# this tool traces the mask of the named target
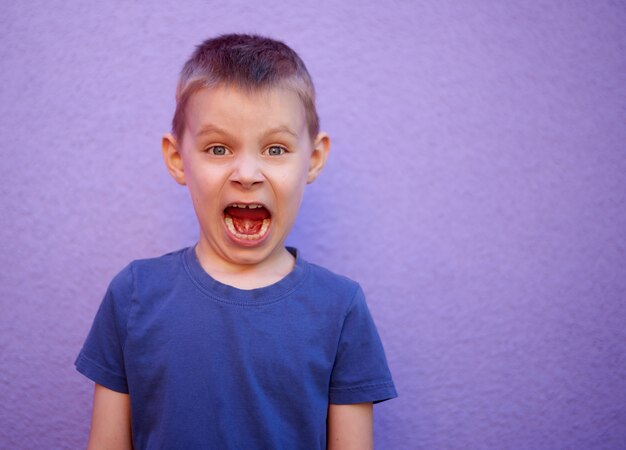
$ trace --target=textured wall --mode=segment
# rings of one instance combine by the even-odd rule
[[[73,362],[110,278],[132,258],[153,256],[194,243],[197,231],[187,193],[168,178],[160,158],[160,135],[169,128],[177,71],[194,46],[205,37],[228,31],[261,32],[286,41],[302,54],[317,84],[322,125],[333,137],[332,155],[325,174],[309,189],[290,243],[300,247],[307,258],[361,281],[385,344],[400,398],[376,406],[376,442],[379,449],[626,448],[626,80],[626,7],[622,1],[520,2],[482,1],[308,2],[211,2],[67,2],[50,1],[2,2],[0,9],[0,132],[2,147],[0,187],[0,448],[15,449],[70,449],[83,447],[88,430],[92,384],[73,370]]]

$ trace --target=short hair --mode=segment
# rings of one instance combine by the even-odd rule
[[[256,35],[240,34],[226,34],[205,41],[197,47],[182,69],[176,91],[176,108],[172,123],[172,134],[181,143],[185,125],[185,109],[192,94],[203,88],[211,88],[221,84],[232,85],[251,92],[274,87],[285,87],[293,90],[300,98],[304,106],[308,130],[311,140],[319,133],[319,120],[315,105],[315,91],[313,83],[304,63],[295,51],[282,42],[269,38]]]

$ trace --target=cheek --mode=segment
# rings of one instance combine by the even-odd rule
[[[306,180],[307,179],[300,175],[289,180],[288,186],[284,190],[284,191],[288,197],[288,202],[291,206],[291,208],[294,212],[295,215],[301,203],[304,191],[306,184]]]
[[[282,176],[277,180],[280,186],[281,191],[285,192],[289,195],[293,196],[302,190],[305,183],[306,178],[306,174],[299,170],[294,169],[286,175]]]
[[[215,182],[208,182],[208,180],[214,181],[215,179],[206,174],[194,174],[194,176],[188,179],[187,186],[194,208],[197,211],[198,215],[206,215],[214,204],[215,199],[218,199],[220,188]]]
[[[288,178],[288,182],[294,185],[306,184],[306,179],[308,175],[309,165],[307,160],[299,160],[298,163],[293,165],[286,178]]]
[[[226,176],[224,170],[220,170],[220,168],[212,167],[207,165],[206,167],[195,167],[188,176],[189,181],[188,182],[190,189],[194,191],[198,195],[210,195],[214,196],[224,183]]]

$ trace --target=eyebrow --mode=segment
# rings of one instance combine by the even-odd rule
[[[224,129],[216,125],[212,124],[207,124],[203,126],[202,126],[197,133],[196,136],[200,136],[213,133],[221,134],[223,135],[230,136],[230,133]]]
[[[224,129],[216,125],[212,124],[206,124],[200,128],[196,135],[197,137],[208,134],[214,133],[223,135],[227,136],[231,136],[231,133]],[[298,137],[297,133],[292,130],[292,129],[285,125],[282,125],[272,128],[271,128],[264,133],[265,136],[284,133],[288,134],[295,138]]]
[[[287,126],[283,125],[277,127],[273,128],[272,128],[265,133],[267,135],[271,135],[275,134],[286,133],[296,138],[299,136]]]

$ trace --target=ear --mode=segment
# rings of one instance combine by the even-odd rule
[[[163,136],[162,143],[162,150],[164,161],[169,172],[176,182],[182,185],[186,185],[182,156],[178,148],[178,144],[172,134],[168,133]]]
[[[317,136],[314,142],[313,151],[311,155],[309,168],[307,178],[307,183],[311,183],[318,177],[326,162],[330,148],[330,138],[327,133],[320,132]]]

